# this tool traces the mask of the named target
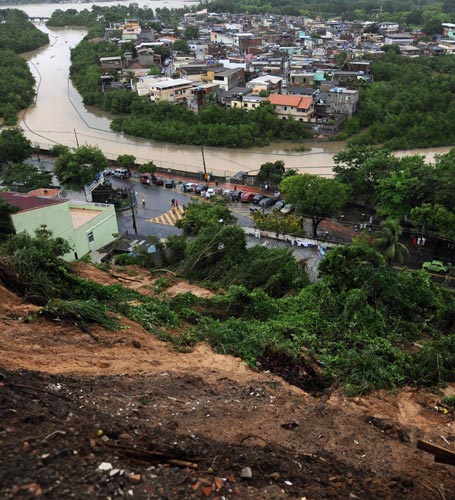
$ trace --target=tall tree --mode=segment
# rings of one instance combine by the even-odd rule
[[[273,188],[277,187],[282,180],[284,176],[285,172],[285,165],[283,161],[279,160],[274,162],[267,162],[261,165],[259,172],[257,177],[261,182],[269,187]]]
[[[335,166],[333,169],[336,174],[336,178],[338,181],[351,186],[353,197],[362,202],[373,205],[375,201],[377,186],[380,179],[387,177],[397,164],[399,160],[392,155],[387,149],[379,149],[372,146],[351,146],[334,156]]]
[[[438,233],[439,236],[449,238],[455,238],[455,214],[447,209],[443,206],[438,204],[431,204],[427,203],[417,207],[413,208],[410,215],[411,220],[414,226],[423,234],[427,234],[427,231],[430,232]]]
[[[31,156],[33,152],[32,144],[24,135],[20,129],[15,128],[13,129],[5,129],[0,134],[0,164],[15,163],[19,163]]]
[[[11,214],[12,214],[18,211],[18,207],[9,204],[4,200],[0,197],[0,235],[5,235],[12,234],[15,232],[13,224],[11,218]]]
[[[312,225],[313,237],[317,238],[317,228],[321,221],[331,216],[336,212],[344,207],[351,195],[351,188],[333,179],[328,179],[316,175],[304,174],[285,178],[281,184],[281,191],[284,193],[286,202],[295,205],[299,214],[312,219]]]
[[[65,152],[59,156],[55,162],[54,172],[62,184],[65,188],[80,190],[87,184],[94,180],[97,174],[105,169],[109,166],[108,160],[104,155],[99,148],[92,146],[82,146],[72,151]]]
[[[193,25],[187,25],[185,29],[183,35],[186,40],[198,39],[199,37],[199,30],[197,26]]]
[[[393,219],[387,219],[381,223],[381,229],[374,240],[374,244],[379,251],[383,254],[390,266],[394,259],[398,260],[400,263],[403,262],[403,256],[409,254],[409,251],[405,245],[400,242],[400,238],[402,231],[398,221]]]
[[[10,164],[5,167],[2,177],[4,186],[5,186],[10,190],[25,193],[32,190],[40,188],[46,188],[51,186],[51,174],[39,172],[36,166],[24,163],[14,164]]]

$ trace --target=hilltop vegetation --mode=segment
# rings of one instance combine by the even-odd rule
[[[20,10],[14,9],[8,9],[0,11],[0,116],[8,126],[16,123],[17,113],[32,104],[34,96],[34,79],[25,60],[21,58],[18,54],[35,49],[49,42],[48,36],[40,31],[28,20],[28,16]]]
[[[64,317],[80,324],[96,322],[116,328],[119,314],[138,322],[151,333],[171,342],[180,349],[189,349],[202,340],[207,341],[216,351],[240,356],[251,365],[274,366],[277,371],[285,365],[293,383],[305,387],[308,380],[297,375],[302,364],[318,365],[320,374],[309,384],[321,390],[335,382],[343,385],[349,393],[361,393],[375,389],[395,389],[406,384],[435,385],[455,380],[453,368],[455,361],[455,301],[453,293],[432,283],[428,274],[422,271],[394,271],[375,250],[362,242],[331,250],[320,264],[320,281],[309,284],[303,265],[297,263],[289,250],[258,247],[247,249],[243,232],[232,223],[221,204],[195,204],[188,207],[189,219],[195,221],[205,218],[206,224],[199,227],[193,223],[188,228],[194,236],[190,241],[184,236],[170,237],[167,252],[161,242],[156,242],[161,262],[154,264],[149,254],[121,258],[118,264],[139,264],[150,270],[164,266],[180,276],[215,290],[212,298],[201,298],[191,294],[182,294],[171,298],[161,294],[169,285],[169,274],[165,274],[156,282],[152,296],[119,286],[97,284],[80,278],[59,258],[69,250],[65,242],[42,229],[33,237],[22,234],[10,236],[0,248],[0,280],[11,289],[42,307],[46,317]]]

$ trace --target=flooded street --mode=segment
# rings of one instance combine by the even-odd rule
[[[85,35],[84,29],[48,28],[42,22],[36,25],[50,36],[50,44],[35,51],[25,54],[37,83],[37,92],[36,103],[22,114],[20,124],[26,136],[36,145],[48,148],[55,144],[62,144],[72,147],[85,144],[98,146],[108,158],[115,159],[121,154],[133,154],[139,163],[153,161],[161,167],[189,172],[198,172],[203,170],[203,161],[200,147],[174,145],[155,142],[127,136],[111,131],[109,127],[110,117],[107,113],[86,107],[82,103],[82,99],[69,80],[70,49],[76,46]],[[303,153],[291,152],[297,144],[287,143],[274,144],[261,148],[251,148],[246,150],[232,149],[204,148],[207,171],[217,175],[228,177],[240,171],[247,172],[256,172],[264,162],[282,160],[287,168],[294,168],[304,172],[328,176],[332,176],[333,155],[345,147],[345,143],[339,142],[309,144],[311,151]],[[430,150],[400,152],[396,154],[423,154],[430,162],[435,153],[447,152],[449,148],[438,148]],[[41,15],[49,14],[55,6],[45,5],[31,5],[29,15],[38,15],[33,13],[36,7],[46,7],[48,11]],[[150,7],[158,7],[162,2],[156,2]],[[64,9],[69,8],[71,4],[65,4]],[[91,5],[83,4],[87,9]]]

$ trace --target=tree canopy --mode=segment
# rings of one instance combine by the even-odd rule
[[[15,129],[4,129],[0,134],[0,164],[6,165],[8,163],[19,163],[28,158],[32,155],[33,151],[31,143],[24,135],[21,129],[13,128]]]
[[[296,207],[299,214],[312,218],[313,237],[317,238],[317,229],[320,222],[329,217],[344,207],[349,200],[351,192],[350,187],[333,179],[329,179],[310,174],[304,174],[285,178],[281,184],[281,190],[284,194],[286,202],[292,204]]]
[[[43,188],[47,188],[51,186],[52,176],[48,173],[43,173],[39,171],[35,165],[20,163],[6,165],[2,174],[3,185],[12,191],[21,192],[25,193],[35,189]]]
[[[109,162],[100,149],[94,146],[82,146],[71,151],[63,152],[55,161],[54,173],[57,177],[63,186],[69,189],[74,189],[79,190],[94,180],[97,174],[105,169],[109,166]]]

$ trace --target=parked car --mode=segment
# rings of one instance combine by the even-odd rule
[[[113,176],[119,178],[125,179],[129,177],[130,177],[130,173],[129,169],[125,168],[116,168],[113,172]]]
[[[252,203],[255,204],[259,204],[260,201],[264,198],[266,198],[266,196],[260,193],[259,193],[253,196]]]
[[[281,210],[280,208],[280,212],[284,214],[289,214],[293,212],[295,208],[294,207],[292,204],[286,204]]]
[[[209,187],[206,191],[206,196],[209,197],[214,196],[216,194],[215,189],[216,188],[213,188]]]
[[[236,202],[240,201],[241,200],[241,196],[245,193],[243,193],[240,191],[235,191],[231,190],[229,194],[231,201]]]
[[[259,206],[263,208],[267,208],[271,206],[275,203],[275,200],[272,198],[268,197],[264,197],[258,202]]]
[[[241,202],[244,203],[248,203],[252,202],[255,195],[254,193],[248,192],[243,192],[240,198]]]
[[[141,174],[140,179],[141,184],[148,185],[149,185],[153,182],[153,178],[151,174],[148,172]]]
[[[197,183],[190,182],[185,184],[184,184],[183,188],[185,192],[194,192],[195,189],[197,185]]]
[[[164,182],[164,187],[170,189],[174,188],[175,186],[175,181],[172,179],[165,179]]]
[[[448,270],[448,266],[444,265],[442,261],[438,260],[434,260],[432,261],[424,262],[422,266],[422,270],[423,269],[430,272],[436,272],[447,273],[449,269]]]
[[[164,184],[164,180],[160,177],[158,177],[154,175],[152,177],[152,182],[157,186],[163,186]]]
[[[195,187],[194,191],[195,193],[200,195],[208,189],[208,185],[203,184],[199,184]]]
[[[104,170],[103,173],[104,176],[109,176],[113,174],[113,170],[109,168],[108,168]]]
[[[283,200],[279,200],[271,207],[273,211],[274,210],[277,211],[282,209],[285,205],[285,201]]]

